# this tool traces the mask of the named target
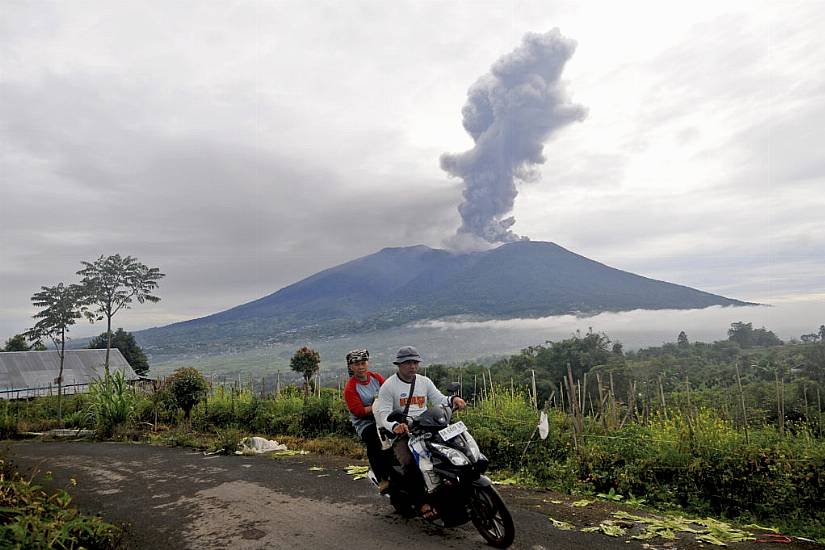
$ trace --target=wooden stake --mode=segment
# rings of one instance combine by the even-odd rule
[[[564,384],[560,383],[559,384],[559,385],[560,407],[562,411],[565,411],[564,393],[563,389],[563,385]]]
[[[666,403],[665,396],[663,389],[662,377],[659,374],[658,379],[658,385],[662,404],[662,408],[664,416],[667,421],[668,418],[667,407]]]
[[[782,406],[782,398],[780,386],[779,371],[778,365],[775,374],[775,387],[776,393],[777,409],[778,419],[777,419],[780,435],[784,436],[784,416]]]
[[[581,411],[578,400],[577,401],[576,388],[573,383],[572,370],[570,364],[568,363],[567,367],[569,387],[568,387],[571,404],[571,409],[573,412],[576,423],[576,427],[579,434],[583,432],[583,420],[581,417]]]
[[[744,429],[746,437],[746,443],[749,444],[750,443],[749,439],[748,424],[747,410],[745,402],[744,394],[742,386],[738,363],[736,361],[736,369],[737,383],[739,391],[743,414]]]

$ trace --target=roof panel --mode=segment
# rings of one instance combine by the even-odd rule
[[[56,385],[55,380],[58,376],[60,364],[59,354],[53,350],[47,351],[7,352],[0,353],[0,393],[0,397],[9,397],[8,391],[39,388],[48,390],[49,385]],[[106,350],[91,349],[65,350],[63,384],[87,384],[95,379],[103,376]],[[134,380],[138,377],[117,348],[112,348],[110,356],[110,372],[123,371],[128,380]]]

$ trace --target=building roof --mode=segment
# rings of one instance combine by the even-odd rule
[[[0,353],[0,398],[27,397],[46,394],[51,387],[56,394],[60,360],[58,352],[54,350],[43,351],[5,352]],[[104,375],[105,349],[65,350],[63,384],[70,394],[74,392],[68,388],[84,386]],[[134,380],[139,378],[117,348],[111,348],[110,353],[110,372],[122,371],[127,380]]]

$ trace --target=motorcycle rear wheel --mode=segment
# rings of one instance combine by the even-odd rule
[[[499,494],[491,485],[483,487],[476,487],[471,499],[471,518],[473,524],[485,540],[492,546],[498,548],[507,548],[512,544],[515,536],[515,527],[511,516]]]

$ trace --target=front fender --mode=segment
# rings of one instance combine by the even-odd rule
[[[482,474],[479,478],[473,481],[473,485],[479,487],[487,487],[492,486],[492,482],[491,481],[487,476],[483,475]]]

